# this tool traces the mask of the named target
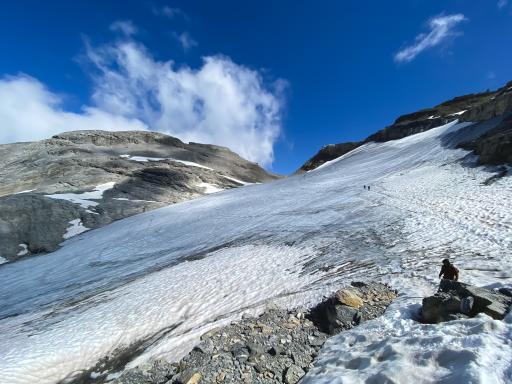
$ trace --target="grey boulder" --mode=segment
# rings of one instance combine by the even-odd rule
[[[506,295],[494,290],[478,287],[459,282],[444,279],[441,280],[438,292],[432,296],[424,298],[422,304],[422,321],[426,323],[436,323],[453,320],[458,318],[473,317],[478,314],[483,313],[497,320],[502,320],[509,311],[512,304],[512,298]]]

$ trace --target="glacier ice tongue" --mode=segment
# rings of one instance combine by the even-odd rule
[[[380,279],[402,292],[399,300],[384,316],[347,335],[329,342],[308,380],[335,382],[341,371],[346,374],[346,383],[389,378],[401,380],[394,372],[402,370],[419,382],[459,380],[486,383],[485,374],[497,382],[512,381],[510,317],[501,324],[482,317],[433,328],[415,323],[413,317],[422,296],[435,290],[439,261],[448,255],[461,271],[461,280],[478,285],[510,286],[512,279],[512,181],[507,177],[485,186],[492,169],[471,167],[461,161],[469,152],[447,146],[444,139],[452,134],[463,135],[474,126],[455,122],[420,134],[384,143],[368,143],[309,173],[273,182],[214,194],[121,220],[105,227],[72,237],[55,253],[0,265],[0,384],[54,383],[75,372],[92,368],[98,360],[114,350],[126,348],[142,339],[153,342],[132,365],[156,356],[176,360],[210,328],[240,316],[245,311],[255,312],[269,299],[290,306],[312,303],[325,293],[353,280]],[[349,346],[341,352],[335,343]],[[371,191],[363,190],[363,185],[371,185]]]

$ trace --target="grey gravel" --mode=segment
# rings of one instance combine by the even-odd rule
[[[212,330],[203,335],[199,344],[179,362],[167,364],[167,368],[162,367],[162,362],[158,361],[158,369],[138,368],[126,371],[116,380],[114,384],[162,384],[193,383],[192,378],[201,383],[278,383],[296,384],[314,365],[314,361],[326,340],[333,335],[356,326],[360,323],[381,315],[396,296],[396,292],[386,285],[378,283],[353,283],[348,289],[363,300],[363,306],[356,309],[340,303],[334,294],[310,309],[301,308],[288,310],[272,307],[256,318],[244,316],[241,320],[224,327]],[[165,372],[160,381],[155,379],[154,369]],[[150,376],[142,372],[151,372],[151,378],[147,381]]]

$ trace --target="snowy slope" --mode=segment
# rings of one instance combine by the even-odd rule
[[[452,148],[455,143],[496,125],[497,121],[475,125],[457,122],[396,141],[367,144],[311,172],[275,182],[216,193],[209,196],[128,218],[68,240],[60,251],[0,267],[0,383],[52,383],[93,366],[103,355],[145,342],[145,351],[132,362],[132,366],[150,357],[177,358],[184,354],[204,331],[240,316],[244,312],[257,312],[268,298],[289,305],[308,304],[336,287],[356,279],[377,279],[389,282],[402,292],[399,298],[383,317],[330,340],[320,356],[320,366],[309,373],[308,382],[383,382],[386,377],[397,382],[460,382],[507,382],[512,380],[512,318],[500,323],[485,317],[439,326],[418,325],[412,318],[423,295],[434,291],[440,259],[450,255],[462,272],[462,280],[479,284],[511,285],[512,281],[512,182],[508,176],[486,186],[482,183],[494,174],[492,169],[476,168],[467,151]],[[371,191],[362,190],[364,184],[371,185]]]

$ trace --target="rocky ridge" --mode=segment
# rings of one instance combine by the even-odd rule
[[[399,139],[431,129],[448,123],[457,119],[463,122],[481,122],[501,116],[506,117],[512,112],[512,82],[508,82],[504,87],[492,92],[489,91],[457,97],[436,106],[401,116],[391,125],[371,135],[362,141],[334,144],[324,147],[295,172],[302,173],[316,168],[326,162],[341,156],[366,143],[373,142],[383,142]],[[484,164],[497,164],[511,161],[512,131],[509,118],[505,120],[501,126],[469,143],[460,143],[463,148],[474,150],[476,154],[480,155],[480,162]]]
[[[171,363],[160,360],[153,361],[123,373],[112,383],[119,384],[238,383],[297,383],[314,365],[315,358],[327,338],[338,333],[381,315],[396,296],[396,292],[386,285],[378,283],[366,283],[355,282],[350,286],[340,290],[313,308],[299,308],[291,311],[270,306],[258,318],[246,317],[228,326],[212,330],[203,335],[199,344],[179,362]],[[98,383],[103,382],[107,374],[95,373],[91,374],[95,379],[87,382]]]
[[[90,131],[65,132],[43,141],[0,145],[0,261],[8,261],[54,251],[61,242],[83,231],[99,227],[129,216],[225,189],[274,180],[278,176],[268,173],[256,164],[246,160],[224,147],[194,143],[184,143],[177,139],[160,133],[131,131],[120,132]]]

